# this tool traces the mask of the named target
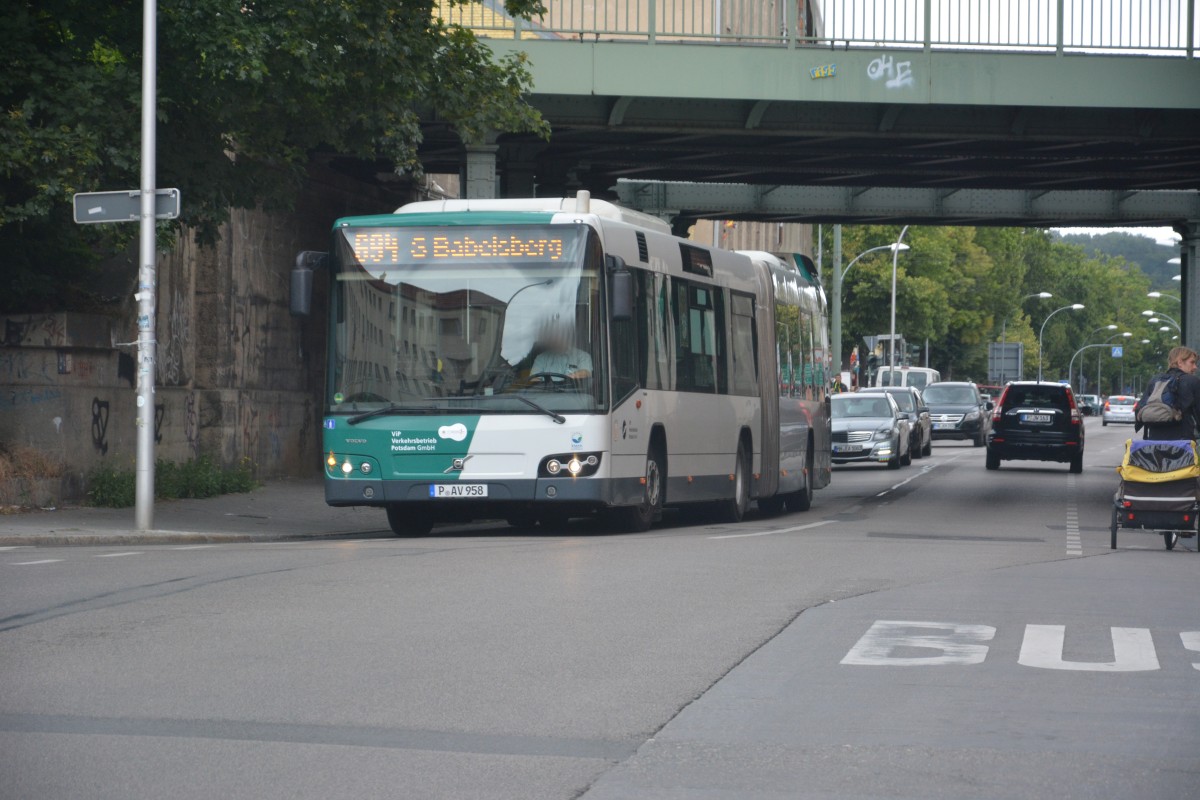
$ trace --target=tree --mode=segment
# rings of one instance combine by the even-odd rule
[[[315,151],[385,163],[399,174],[418,173],[422,117],[435,117],[454,127],[467,142],[494,132],[549,132],[545,121],[523,98],[531,80],[522,54],[497,61],[472,31],[440,20],[435,0],[293,0],[284,4],[253,0],[159,0],[158,184],[185,189],[181,223],[210,242],[232,206],[290,210]],[[9,262],[17,288],[1,301],[10,308],[48,300],[43,289],[55,286],[64,247],[78,254],[82,241],[95,253],[111,252],[129,232],[81,230],[69,223],[69,200],[73,192],[138,186],[140,140],[141,1],[125,0],[96,4],[73,0],[20,0],[0,10],[7,45],[0,52],[0,158],[0,246],[7,255],[21,250],[22,258]],[[504,0],[509,13],[525,17],[542,11],[540,0]]]

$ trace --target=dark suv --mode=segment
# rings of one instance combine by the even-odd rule
[[[1014,382],[1007,386],[992,416],[992,430],[987,443],[986,467],[990,470],[998,469],[1002,460],[1037,460],[1069,463],[1071,473],[1081,473],[1084,448],[1084,427],[1080,411],[1070,388],[1064,384],[1037,382]]]
[[[976,447],[984,446],[990,426],[992,403],[985,401],[974,383],[947,381],[930,384],[924,391],[924,397],[931,414],[932,426],[932,436],[934,440],[944,439],[971,440]]]

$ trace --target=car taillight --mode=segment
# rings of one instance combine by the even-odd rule
[[[1002,392],[998,402],[994,405],[992,420],[994,422],[1000,422],[1002,419],[1003,407],[1006,400],[1009,389],[1010,388],[1006,386]]]
[[[1105,401],[1104,406],[1104,410],[1106,411],[1110,410],[1110,403],[1107,401]]]

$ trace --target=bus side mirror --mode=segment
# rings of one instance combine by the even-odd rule
[[[629,321],[633,319],[634,309],[634,284],[633,275],[619,256],[606,256],[606,263],[610,271],[611,303],[611,316],[613,321]]]
[[[302,251],[296,255],[295,265],[291,271],[290,312],[293,316],[308,316],[311,312],[311,308],[313,285],[313,268],[323,266],[327,253],[315,251]]]

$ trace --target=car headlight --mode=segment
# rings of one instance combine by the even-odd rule
[[[874,433],[873,438],[878,441],[889,439],[893,435],[894,431],[891,427],[884,427],[879,429]]]
[[[964,416],[964,422],[971,422],[975,421],[979,419],[981,415],[979,411],[975,410],[968,413]]]

